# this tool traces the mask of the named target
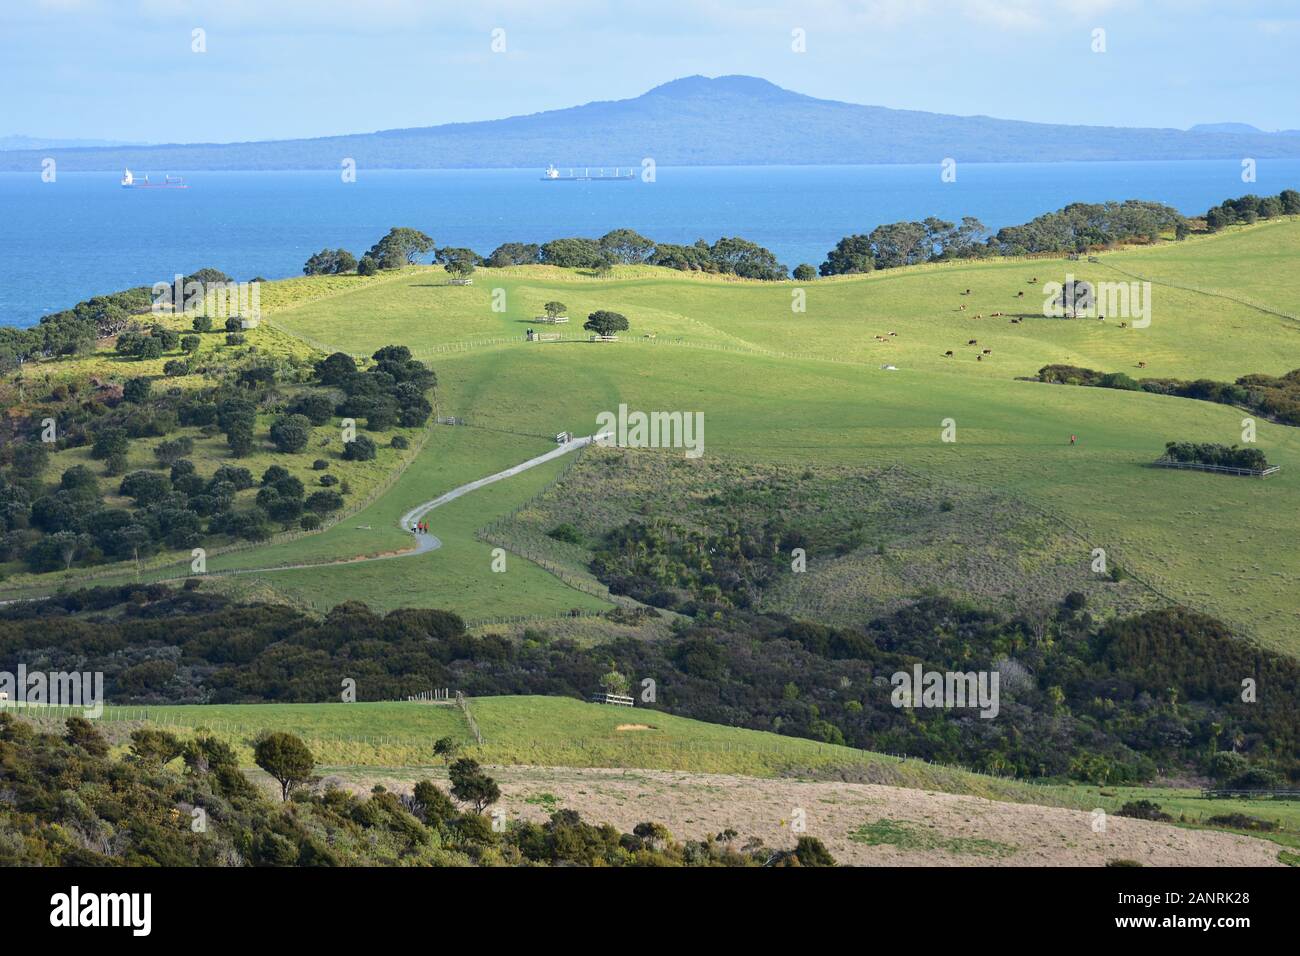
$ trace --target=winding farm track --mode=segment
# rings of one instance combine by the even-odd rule
[[[399,526],[404,530],[413,532],[417,523],[429,512],[466,494],[496,482],[509,478],[587,446],[601,436],[596,435],[573,439],[544,454],[532,458],[504,470],[457,487],[435,498],[416,505],[400,517]],[[254,569],[240,569],[210,572],[210,576],[265,573],[288,570],[329,567],[417,556],[441,548],[441,541],[434,534],[415,534],[416,547],[403,551],[364,557],[354,557],[325,562],[285,565]]]
[[[435,498],[417,505],[402,515],[398,523],[403,530],[412,531],[417,522],[429,512],[472,491],[511,477],[580,449],[603,437],[603,434],[576,438],[546,453],[532,458],[504,470],[457,487]],[[261,568],[212,571],[202,575],[210,577],[255,574],[366,563],[382,560],[413,557],[441,548],[441,541],[435,535],[427,534],[415,534],[416,544],[414,548],[385,554],[347,558],[323,562],[283,565]],[[35,597],[0,600],[0,606],[44,600],[48,595]],[[192,575],[182,575],[174,578],[164,578],[159,581],[181,580]]]

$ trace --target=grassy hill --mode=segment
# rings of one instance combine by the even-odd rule
[[[924,267],[805,284],[726,281],[644,268],[618,270],[610,281],[556,270],[522,268],[482,273],[473,288],[437,286],[413,277],[283,310],[276,325],[346,350],[361,352],[389,340],[403,341],[438,368],[444,409],[478,426],[429,448],[441,463],[468,456],[465,472],[488,473],[495,462],[478,459],[489,427],[516,433],[593,432],[596,414],[626,402],[632,409],[704,411],[707,455],[742,461],[877,467],[894,463],[958,486],[994,488],[1034,506],[1072,530],[1093,547],[1171,598],[1222,616],[1274,646],[1299,651],[1300,620],[1292,601],[1300,559],[1291,545],[1300,522],[1300,443],[1294,429],[1260,422],[1259,445],[1284,471],[1266,483],[1144,468],[1172,438],[1237,443],[1242,414],[1233,408],[1147,394],[1052,386],[1018,380],[1053,362],[1068,363],[1144,375],[1230,380],[1251,372],[1284,373],[1300,354],[1297,297],[1286,280],[1273,284],[1285,257],[1300,252],[1300,223],[1293,220],[1176,245],[1106,254],[1095,264],[1059,260],[1001,261]],[[1190,287],[1154,286],[1150,328],[1119,328],[1120,323],[1042,318],[1041,287],[1069,272],[1080,278],[1116,280],[1129,272]],[[524,343],[519,335],[549,298],[560,298],[577,317],[597,306],[629,315],[633,329],[618,344]],[[790,312],[793,289],[806,288],[807,312]],[[570,607],[572,591],[555,586],[554,611]],[[957,422],[957,442],[940,441],[942,420]],[[507,312],[490,310],[494,288],[505,289]],[[516,502],[529,498],[535,487],[520,487]],[[545,446],[539,438],[518,456]]]
[[[484,742],[476,744],[463,712],[454,705],[411,702],[367,702],[328,704],[187,705],[148,707],[106,707],[101,726],[121,744],[132,729],[146,723],[186,734],[199,731],[215,734],[237,746],[245,763],[252,763],[251,739],[264,730],[288,731],[306,739],[322,766],[383,767],[432,765],[439,762],[431,747],[436,739],[450,735],[480,762],[502,765],[645,768],[770,776],[791,775],[862,780],[993,796],[1027,796],[1037,789],[1031,785],[795,737],[712,724],[644,708],[620,708],[557,697],[513,696],[474,698],[469,705]]]
[[[1300,364],[1300,288],[1285,267],[1300,251],[1300,222],[1291,219],[1179,243],[1103,254],[1098,263],[1040,259],[933,265],[801,284],[747,282],[644,267],[619,267],[609,279],[542,266],[480,271],[472,287],[448,287],[440,269],[416,267],[381,279],[297,279],[268,286],[266,334],[360,354],[397,341],[437,369],[439,413],[464,418],[470,428],[435,428],[423,449],[383,497],[324,533],[210,559],[211,570],[246,570],[380,553],[410,544],[394,522],[412,504],[542,453],[558,430],[591,435],[598,413],[618,408],[704,412],[706,457],[742,466],[871,471],[895,465],[973,502],[991,491],[1033,510],[1051,539],[1066,540],[1059,558],[1087,569],[1094,547],[1164,597],[1217,615],[1273,647],[1300,654],[1300,616],[1293,597],[1300,580],[1300,437],[1293,428],[1260,421],[1258,445],[1283,471],[1268,482],[1147,468],[1169,439],[1237,443],[1244,413],[1231,407],[1144,393],[1047,385],[1024,380],[1052,362],[1148,376],[1231,380],[1249,373],[1281,374]],[[444,547],[412,559],[248,575],[292,598],[321,607],[352,597],[386,608],[409,604],[446,607],[476,619],[515,614],[555,615],[609,605],[514,557],[504,574],[491,571],[491,546],[474,534],[543,491],[566,465],[551,463],[459,499],[429,517]],[[1119,321],[1044,319],[1042,287],[1069,274],[1092,280],[1152,279],[1152,321],[1148,328],[1121,328]],[[522,337],[545,301],[558,298],[569,306],[568,342],[528,343]],[[621,311],[633,326],[616,344],[581,342],[580,318],[597,307]],[[952,518],[967,537],[989,533],[987,514],[975,507]],[[945,419],[956,421],[956,443],[940,440]],[[791,311],[792,293],[806,293],[806,312]],[[495,289],[504,293],[505,312],[492,311]]]

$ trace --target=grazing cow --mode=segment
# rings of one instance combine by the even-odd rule
[[[897,332],[895,331],[891,331],[887,334],[890,336],[897,336]]]
[[[977,361],[982,361],[983,356],[981,355],[977,355]]]
[[[1120,328],[1126,328],[1128,327],[1128,323],[1126,322],[1121,322],[1120,324]]]
[[[960,305],[958,309],[958,311],[964,311],[966,310],[966,306],[964,305]]]
[[[1022,290],[1017,293],[1017,297],[1024,297],[1024,291]]]
[[[977,340],[972,339],[968,341],[968,345],[976,345],[978,344]]]
[[[1143,368],[1143,369],[1147,367],[1147,363],[1144,361],[1140,361],[1136,364],[1138,368]]]
[[[981,354],[986,355],[991,354],[992,350],[990,349],[983,349]]]
[[[953,357],[954,353],[952,350],[949,350],[944,353],[945,358],[946,357]]]

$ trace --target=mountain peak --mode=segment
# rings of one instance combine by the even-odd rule
[[[1238,122],[1223,122],[1221,123],[1206,123],[1193,125],[1188,131],[1195,133],[1213,133],[1228,134],[1267,135],[1265,131],[1249,124]]]
[[[697,74],[666,82],[647,91],[643,96],[660,96],[676,98],[685,98],[723,94],[737,94],[770,99],[798,97],[799,95],[761,78],[743,75],[727,75],[712,77]]]

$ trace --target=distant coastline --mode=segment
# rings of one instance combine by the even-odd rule
[[[1186,215],[1198,215],[1227,197],[1300,188],[1300,159],[1260,162],[1257,183],[1244,184],[1236,160],[1179,162],[959,164],[956,183],[941,182],[937,165],[737,167],[662,167],[653,183],[566,183],[562,188],[538,180],[545,164],[511,170],[360,171],[356,183],[344,184],[336,172],[210,172],[144,165],[133,171],[185,176],[189,190],[122,190],[120,169],[101,173],[61,173],[56,183],[43,183],[38,173],[0,173],[0,203],[6,210],[5,228],[0,231],[0,311],[6,324],[24,326],[99,294],[164,280],[210,266],[241,280],[298,276],[306,259],[323,247],[363,250],[394,223],[422,228],[441,246],[465,246],[485,255],[503,241],[543,242],[562,236],[598,236],[613,228],[632,228],[659,241],[685,244],[738,235],[769,248],[785,265],[820,264],[838,239],[886,223],[934,216],[954,221],[971,214],[995,230],[1073,203],[1140,198],[1169,204]],[[187,227],[175,229],[178,215]]]

